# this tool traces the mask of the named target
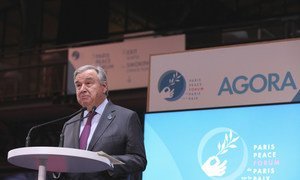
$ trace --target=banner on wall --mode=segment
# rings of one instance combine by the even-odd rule
[[[73,74],[75,69],[83,65],[89,64],[102,66],[106,70],[108,77],[108,85],[110,90],[117,90],[126,89],[147,87],[148,83],[149,65],[149,61],[150,55],[165,53],[177,52],[185,50],[185,35],[174,35],[176,36],[158,37],[151,37],[129,40],[122,42],[102,45],[90,46],[75,48],[70,48],[68,52],[68,94],[74,94],[75,90],[73,82]]]
[[[300,39],[294,39],[292,40],[276,41],[259,43],[242,45],[204,49],[170,54],[154,55],[150,57],[150,75],[147,110],[150,112],[155,111],[161,111],[185,109],[193,109],[211,107],[229,106],[270,103],[300,101],[300,95],[299,91],[300,81]]]

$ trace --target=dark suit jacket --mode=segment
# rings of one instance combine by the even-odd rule
[[[143,132],[139,118],[136,112],[130,110],[113,104],[110,101],[105,108],[88,147],[88,150],[93,151],[103,151],[110,155],[111,155],[125,163],[125,165],[115,165],[113,171],[109,172],[105,171],[103,172],[80,174],[72,174],[64,175],[65,179],[82,179],[91,180],[95,179],[100,180],[125,180],[131,179],[130,177],[142,172],[145,168],[147,163],[145,154]],[[79,149],[79,140],[80,122],[78,121],[66,126],[64,134],[65,137],[63,146],[66,147],[75,148]],[[69,123],[78,120],[82,114],[79,114],[65,123]]]

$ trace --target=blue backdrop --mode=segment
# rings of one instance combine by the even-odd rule
[[[169,112],[149,113],[145,115],[145,142],[148,164],[143,176],[143,180],[189,180],[212,179],[242,179],[246,180],[289,179],[299,179],[300,145],[300,104],[274,104],[270,105],[266,105],[224,108]]]

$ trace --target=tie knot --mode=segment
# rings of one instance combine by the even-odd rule
[[[91,116],[94,116],[96,113],[96,111],[90,111],[88,114],[89,118]]]
[[[89,123],[90,125],[91,120],[92,120],[96,113],[95,111],[91,111],[93,112],[89,112],[88,115],[87,123]]]

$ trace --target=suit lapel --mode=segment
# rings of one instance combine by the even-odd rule
[[[101,116],[100,120],[96,128],[92,138],[89,144],[88,150],[92,150],[96,143],[101,137],[105,131],[114,119],[115,117],[115,110],[113,109],[113,105],[110,101],[106,106],[104,110],[102,115]]]
[[[72,146],[75,148],[79,148],[79,137],[80,129],[81,121],[78,120],[82,118],[83,118],[83,113],[82,113],[78,115],[73,118],[73,121],[78,121],[76,122],[68,122],[71,123],[75,123],[73,124],[69,124],[74,127],[74,128],[71,135],[72,137]]]
[[[75,148],[79,148],[77,149],[81,148],[79,146],[79,139],[80,129],[81,121],[77,121],[79,122],[75,122],[74,128],[75,126],[74,131],[74,135],[73,140],[74,138],[74,144]]]

